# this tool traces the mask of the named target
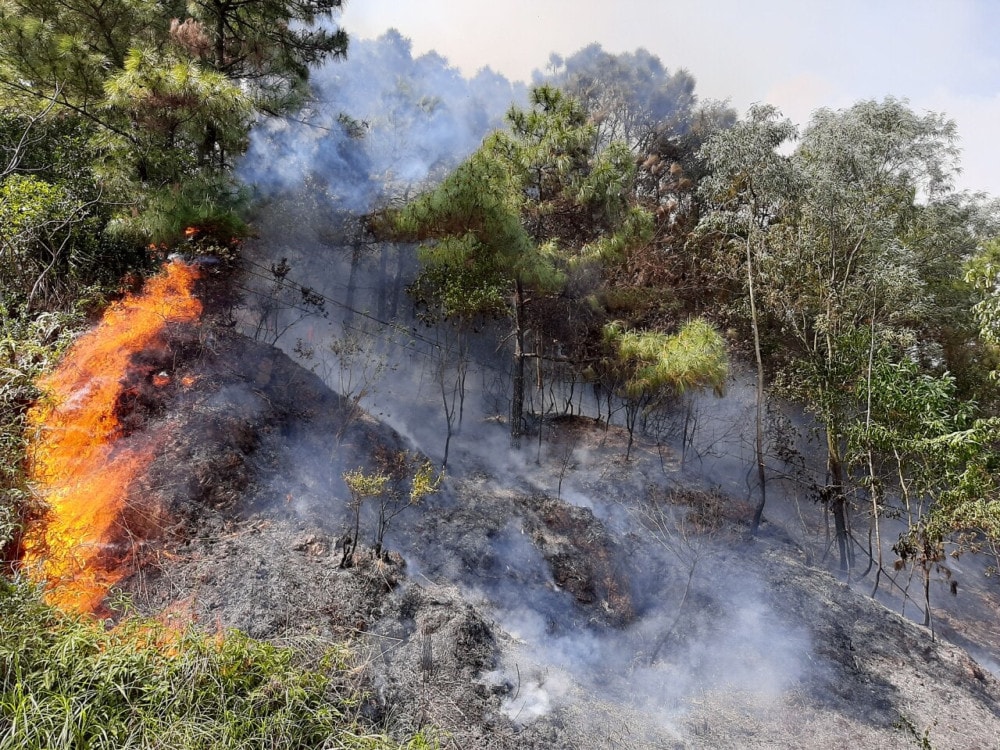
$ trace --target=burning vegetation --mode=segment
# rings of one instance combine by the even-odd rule
[[[82,612],[95,611],[111,586],[129,572],[130,532],[121,522],[131,483],[153,457],[152,443],[127,439],[154,401],[154,391],[168,387],[173,379],[169,366],[171,352],[164,333],[169,327],[197,322],[203,307],[194,294],[199,267],[174,260],[165,266],[161,274],[149,280],[141,294],[128,297],[109,308],[96,328],[79,339],[71,348],[58,369],[40,383],[46,395],[29,416],[37,438],[31,456],[31,476],[48,507],[44,520],[25,537],[24,565],[34,579],[47,582],[49,601],[66,610]]]

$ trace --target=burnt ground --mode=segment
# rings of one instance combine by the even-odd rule
[[[367,695],[364,712],[373,723],[402,733],[424,725],[438,728],[443,746],[462,748],[695,747],[716,748],[994,748],[1000,736],[1000,683],[968,655],[806,563],[806,554],[774,523],[753,543],[745,538],[748,507],[709,488],[663,484],[661,456],[638,456],[626,466],[602,429],[583,419],[558,428],[581,449],[575,466],[601,466],[601,472],[571,471],[557,492],[532,480],[532,474],[566,470],[554,459],[504,480],[460,456],[443,491],[399,517],[386,540],[391,553],[376,557],[363,544],[352,567],[342,567],[341,539],[348,516],[343,471],[368,464],[377,446],[402,449],[402,438],[350,406],[279,351],[221,330],[187,346],[129,437],[156,440],[156,458],[131,493],[132,557],[138,570],[122,586],[141,611],[210,628],[239,628],[253,636],[294,643],[306,638],[350,641]]]

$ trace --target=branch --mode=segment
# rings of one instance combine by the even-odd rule
[[[55,101],[51,99],[42,112],[30,117],[27,125],[22,133],[18,143],[13,148],[13,152],[9,159],[7,164],[0,173],[0,180],[17,170],[25,150],[28,145],[38,142],[41,138],[35,139],[29,139],[32,128],[46,116],[52,109],[55,105]],[[58,94],[58,85],[55,93]]]
[[[61,89],[58,83],[54,93],[50,95],[26,85],[7,79],[0,79],[0,85],[4,86],[28,95],[36,99],[47,101],[53,106],[58,105],[74,112],[89,120],[97,125],[126,139],[133,144],[138,142],[134,136],[112,125],[98,117],[88,110],[71,102],[67,98],[59,96]]]

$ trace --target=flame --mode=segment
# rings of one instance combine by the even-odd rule
[[[198,234],[200,230],[198,227],[190,226],[184,229],[184,234],[186,238],[192,238]]]
[[[152,459],[153,449],[119,443],[122,432],[114,409],[125,387],[123,380],[133,356],[155,345],[163,346],[163,330],[172,323],[193,322],[201,315],[201,303],[191,294],[199,269],[175,260],[164,267],[163,273],[149,280],[141,294],[128,297],[108,309],[98,326],[73,344],[57,370],[39,382],[46,395],[28,415],[38,439],[32,450],[30,471],[33,481],[50,508],[44,524],[26,534],[24,564],[32,578],[47,581],[49,602],[69,611],[94,612],[111,587],[129,571],[114,552],[114,543],[126,538],[120,522],[130,483]]]

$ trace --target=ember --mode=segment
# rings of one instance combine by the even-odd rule
[[[49,602],[69,611],[95,611],[111,586],[128,573],[122,554],[114,554],[115,542],[129,534],[119,523],[130,483],[152,458],[152,449],[118,443],[123,433],[116,411],[134,355],[160,345],[167,325],[197,321],[203,308],[191,292],[198,275],[197,267],[174,261],[166,265],[162,273],[148,281],[142,294],[128,297],[108,309],[99,325],[72,346],[58,369],[39,383],[46,395],[32,411],[29,418],[38,438],[31,455],[31,474],[38,491],[50,507],[43,526],[31,530],[25,541],[24,565],[34,579],[47,582]]]

